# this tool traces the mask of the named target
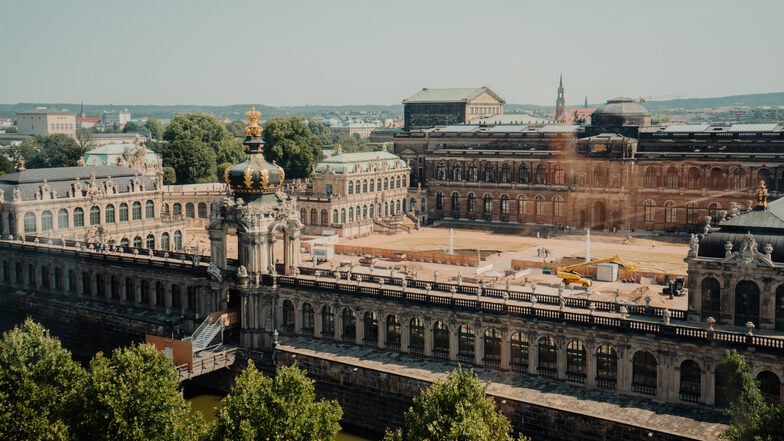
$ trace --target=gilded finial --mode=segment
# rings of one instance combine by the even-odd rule
[[[756,209],[765,209],[767,206],[768,191],[765,184],[765,180],[760,180],[759,186],[756,190],[757,200]]]
[[[26,170],[25,164],[26,162],[25,160],[21,155],[17,161],[17,166],[16,170],[20,172]]]
[[[261,112],[257,111],[253,105],[252,109],[246,113],[248,120],[248,125],[245,130],[247,136],[254,137],[260,137],[262,132],[262,128],[258,125],[258,121],[261,115]]]

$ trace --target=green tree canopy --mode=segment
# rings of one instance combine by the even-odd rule
[[[44,135],[40,134],[33,137],[25,139],[20,145],[10,149],[12,156],[16,158],[22,157],[25,159],[27,168],[44,168],[76,166],[79,160],[83,158],[86,148],[79,145],[75,139],[67,135],[63,134]]]
[[[339,421],[342,416],[342,409],[336,401],[316,401],[313,381],[307,378],[305,371],[294,366],[277,368],[275,379],[270,379],[258,371],[251,360],[249,365],[237,379],[230,393],[223,401],[221,409],[216,412],[216,420],[212,435],[212,440],[247,441],[255,440],[290,441],[309,441],[334,440],[340,428]]]
[[[404,416],[404,427],[395,431],[387,431],[384,441],[494,441],[512,441],[510,422],[504,415],[497,411],[493,400],[485,395],[487,387],[483,386],[474,372],[459,368],[449,373],[446,379],[434,382],[430,387],[415,398],[413,405]]]
[[[316,120],[309,120],[308,127],[313,135],[317,136],[320,141],[322,146],[334,144],[334,137],[327,126],[323,122]]]
[[[742,355],[733,349],[726,352],[721,367],[728,375],[729,392],[733,398],[728,411],[732,419],[729,428],[721,435],[723,439],[731,441],[773,441],[784,440],[784,410],[781,405],[765,403],[758,384],[754,379]]]
[[[80,418],[73,428],[78,440],[169,440],[173,441],[196,440],[204,430],[204,423],[199,414],[190,412],[189,406],[180,393],[176,370],[170,360],[153,346],[142,344],[130,347],[116,349],[110,359],[99,353],[93,358],[85,387],[80,392],[81,397],[79,410]]]
[[[224,124],[227,130],[233,137],[238,138],[244,138],[245,134],[246,122],[242,120],[237,120]]]
[[[0,440],[62,440],[69,439],[68,420],[69,406],[79,389],[79,385],[85,377],[85,372],[72,358],[70,352],[63,348],[58,340],[52,337],[44,327],[28,318],[23,324],[4,334],[0,344]]]
[[[94,148],[95,144],[93,136],[93,132],[89,129],[82,128],[78,128],[76,131],[76,139],[78,144],[86,151],[88,151]]]
[[[168,167],[162,167],[163,179],[164,186],[165,185],[171,185],[176,184],[176,171],[171,167],[166,166]]]
[[[152,139],[160,140],[164,133],[164,128],[163,124],[159,121],[153,118],[148,118],[144,124],[145,128],[150,131]]]
[[[144,126],[133,121],[128,121],[123,127],[122,132],[125,133],[138,133],[144,130]]]
[[[294,116],[287,118],[273,118],[266,123],[262,136],[265,143],[264,154],[267,161],[275,162],[285,170],[287,176],[293,178],[303,178],[309,176],[312,168],[322,157],[319,138],[313,135],[301,117]]]
[[[230,162],[242,157],[242,147],[240,142],[232,137],[221,122],[212,116],[200,113],[187,113],[179,115],[172,120],[163,135],[163,139],[169,143],[164,146],[159,146],[158,153],[162,156],[164,166],[174,167],[177,172],[177,182],[183,184],[216,180],[215,169],[218,162]]]

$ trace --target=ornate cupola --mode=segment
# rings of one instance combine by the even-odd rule
[[[254,108],[245,113],[248,118],[248,125],[246,129],[246,136],[243,143],[245,147],[246,156],[243,161],[231,167],[226,169],[224,180],[231,188],[236,198],[241,198],[248,203],[261,198],[266,195],[273,195],[283,184],[285,176],[284,170],[279,166],[264,159],[263,152],[264,143],[261,137],[262,129],[258,124],[261,113]]]

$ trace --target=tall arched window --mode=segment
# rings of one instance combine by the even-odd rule
[[[665,223],[675,223],[677,218],[677,209],[674,201],[670,200],[665,202],[664,206],[665,208]]]
[[[363,335],[363,339],[364,343],[369,345],[376,346],[378,341],[378,321],[376,313],[371,311],[367,311],[369,312],[365,312],[363,319],[364,330]]]
[[[367,193],[368,191],[368,183],[366,179],[362,181],[362,191],[363,193]]]
[[[458,357],[473,361],[475,357],[475,335],[474,328],[470,325],[460,325],[458,328]]]
[[[563,185],[565,182],[565,174],[563,169],[559,162],[554,165],[553,174],[553,183],[556,185]]]
[[[68,229],[69,227],[69,215],[67,210],[63,208],[58,211],[58,229]]]
[[[668,167],[666,174],[666,187],[670,189],[675,189],[679,187],[679,177],[678,170],[674,167]]]
[[[472,163],[469,165],[468,176],[468,181],[473,182],[477,182],[478,180],[478,168],[476,163]]]
[[[149,249],[155,249],[155,239],[154,235],[150,234],[149,234],[146,239],[146,248]]]
[[[169,244],[170,238],[168,231],[161,234],[161,249],[165,251],[169,251],[170,243]]]
[[[137,201],[133,203],[132,208],[132,220],[141,220],[142,216],[141,203]]]
[[[721,208],[720,204],[716,202],[713,202],[709,204],[708,209],[708,215],[710,216],[713,221],[719,221],[721,218],[719,212]]]
[[[353,222],[354,220],[354,209],[353,207],[349,207],[348,212],[348,218],[349,222]]]
[[[744,326],[748,322],[752,322],[755,326],[759,327],[760,295],[760,290],[758,286],[755,282],[747,280],[742,280],[736,285],[735,292],[735,317],[734,324],[737,326]]]
[[[555,378],[557,371],[557,348],[554,340],[547,336],[543,336],[539,339],[538,346],[539,363],[537,369],[538,374],[547,378]]]
[[[133,241],[133,246],[136,248],[142,248],[143,244],[142,239],[140,236],[136,236]]]
[[[315,325],[315,317],[314,310],[311,304],[305,301],[302,306],[302,317],[301,315],[302,331],[305,333],[312,335],[314,331]]]
[[[510,167],[508,163],[503,163],[501,171],[500,182],[505,183],[509,183],[511,179],[511,176]]]
[[[199,203],[198,204],[198,214],[199,218],[207,218],[208,216],[208,212],[206,203],[202,202],[201,202]]]
[[[36,232],[36,215],[32,212],[26,212],[23,218],[24,228],[24,233],[31,233]]]
[[[617,372],[618,368],[617,363],[617,354],[613,347],[608,345],[601,345],[597,348],[596,357],[596,374],[597,384],[600,388],[609,389],[614,389],[617,382]]]
[[[318,210],[314,208],[313,207],[310,211],[310,224],[313,225],[318,225],[319,217]]]
[[[182,233],[179,229],[174,232],[174,251],[178,251],[182,250]]]
[[[755,184],[759,184],[761,180],[764,181],[768,188],[774,188],[773,177],[772,179],[773,174],[768,168],[763,168],[758,170],[757,174],[757,178]]]
[[[536,184],[547,184],[547,169],[545,164],[538,164],[535,169],[534,182]]]
[[[346,209],[344,208],[342,208],[340,212],[340,222],[343,224],[347,223],[346,222]]]
[[[453,167],[452,172],[452,180],[457,181],[461,181],[462,179],[462,170],[460,165],[456,163]]]
[[[322,307],[321,316],[322,323],[321,334],[321,338],[334,338],[335,327],[334,318],[334,313],[329,306],[326,305]]]
[[[501,196],[500,201],[500,210],[502,215],[507,216],[509,215],[510,205],[510,199],[508,195],[505,194]]]
[[[148,200],[145,204],[145,218],[150,219],[155,217],[155,206],[153,201],[152,200]]]
[[[42,232],[52,231],[53,227],[53,216],[51,210],[44,210],[41,215],[41,226]]]
[[[293,302],[289,300],[284,300],[282,307],[282,315],[281,328],[284,332],[293,333],[295,329],[295,317],[296,311]]]
[[[527,372],[529,356],[529,343],[528,336],[522,332],[517,332],[512,335],[510,341],[511,350],[510,357],[511,358],[510,363],[512,370],[519,372]]]
[[[193,203],[189,202],[187,203],[186,204],[186,218],[195,218],[195,208]],[[127,204],[126,207],[126,221],[128,220],[127,217]],[[122,207],[121,205],[121,209],[122,211]]]
[[[566,363],[566,375],[568,380],[574,382],[583,383],[586,375],[586,352],[583,344],[578,340],[572,340],[567,344]]]
[[[332,223],[335,224],[339,224],[338,211],[337,209],[333,209],[332,214]]]
[[[645,200],[644,203],[644,222],[655,222],[655,202],[651,200]]]
[[[178,216],[182,214],[182,207],[181,203],[177,203],[179,202],[173,204],[173,215]]]
[[[634,392],[648,395],[655,395],[657,387],[657,362],[654,356],[649,352],[642,350],[635,353],[633,357],[632,374],[632,389]]]
[[[436,321],[433,325],[433,355],[437,358],[441,358],[448,357],[450,345],[450,340],[449,329],[446,323],[442,321]]]
[[[105,223],[107,224],[111,224],[115,223],[115,208],[113,204],[108,204],[105,208]]]
[[[129,219],[129,214],[128,207],[127,203],[122,203],[120,204],[119,213],[119,221],[122,222],[127,222]],[[194,205],[190,204],[191,208],[191,210],[193,210],[193,206]]]
[[[535,198],[535,216],[540,216],[544,215],[544,200],[543,196],[539,195],[538,194]]]
[[[421,353],[424,349],[424,345],[425,341],[424,336],[424,326],[423,321],[419,318],[415,317],[410,320],[409,325],[409,351],[415,353]]]
[[[436,210],[442,210],[443,208],[443,194],[439,191],[438,193],[437,191],[435,204],[436,206]]]
[[[323,227],[324,226],[328,225],[328,213],[326,209],[322,209],[320,213],[320,223]]]
[[[457,212],[460,210],[460,198],[459,193],[455,192],[453,192],[451,196],[451,210]]]
[[[439,180],[445,180],[446,178],[446,165],[444,162],[440,162],[437,164],[436,171],[436,179]]]
[[[483,200],[484,198],[484,213],[487,214],[491,214],[493,210],[493,200],[492,195],[488,194],[485,194]]]
[[[300,221],[302,224],[307,225],[307,211],[304,207],[300,209]]]
[[[496,365],[500,362],[501,356],[501,334],[496,328],[490,328],[485,330],[483,341],[484,345],[484,356],[483,358],[486,363],[488,362],[493,363]]]
[[[687,189],[699,189],[701,186],[701,173],[698,167],[691,167],[688,172],[687,179]]]
[[[355,180],[355,185],[354,190],[355,188],[355,194],[360,194],[361,192],[361,184],[359,180],[357,180],[356,182]]]
[[[693,360],[684,360],[680,366],[680,385],[679,392],[681,400],[695,403],[699,401],[701,393],[701,381],[702,373],[699,364]]]
[[[389,182],[388,178],[385,177],[383,180],[383,190],[387,190],[389,189],[388,180]]]
[[[689,224],[696,224],[700,221],[698,217],[699,210],[695,202],[688,202],[686,208],[686,222]]]
[[[353,182],[349,180],[347,183],[347,193],[348,195],[352,195],[354,191],[354,189]]]
[[[563,199],[559,196],[554,196],[553,199],[553,216],[556,218],[561,218],[563,215]]]
[[[658,186],[657,177],[657,171],[655,167],[651,166],[646,169],[644,177],[644,188],[655,188]]]
[[[524,184],[529,184],[530,182],[530,175],[529,170],[525,163],[524,163],[519,166],[518,171],[518,182]]]
[[[704,322],[709,316],[717,320],[720,318],[721,302],[721,290],[719,282],[714,277],[707,277],[701,281],[701,318]]]
[[[467,199],[467,210],[469,213],[473,213],[475,211],[476,197],[473,193],[469,193]]]
[[[725,188],[726,184],[726,181],[724,173],[722,169],[713,167],[710,172],[708,186],[710,189],[719,190]]]
[[[96,206],[92,206],[90,210],[90,225],[100,225],[100,208]]]
[[[388,314],[386,320],[386,334],[385,345],[390,348],[396,349],[400,349],[401,339],[401,328],[400,317],[396,314]]]
[[[526,214],[527,206],[527,199],[525,195],[522,195],[518,196],[518,215],[522,216]]]
[[[593,174],[594,177],[593,182],[595,187],[607,187],[609,184],[609,173],[606,167],[595,167]]]
[[[745,188],[745,174],[743,168],[736,168],[732,173],[730,185],[731,189],[735,190],[739,190]]]

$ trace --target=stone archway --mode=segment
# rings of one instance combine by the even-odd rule
[[[592,213],[591,224],[591,228],[603,230],[605,228],[606,220],[606,205],[600,201],[596,201],[593,206]]]

